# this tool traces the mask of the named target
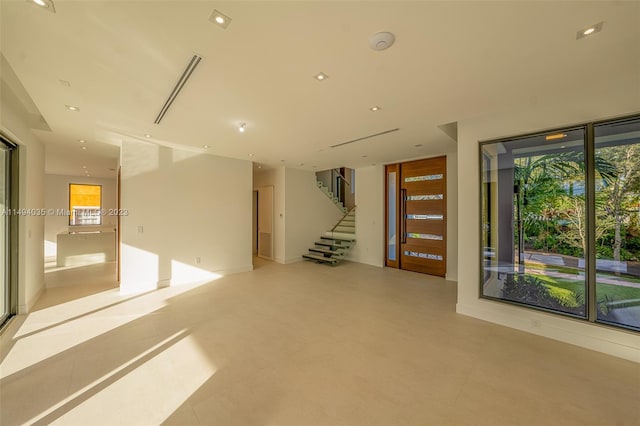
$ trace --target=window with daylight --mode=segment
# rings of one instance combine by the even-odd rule
[[[101,225],[101,204],[102,198],[101,193],[102,189],[102,185],[74,184],[69,184],[69,205],[70,219],[69,224],[73,226],[82,225]]]
[[[528,136],[480,143],[481,179],[481,297],[523,305],[597,322],[640,330],[640,118],[634,117],[629,119],[598,123]]]

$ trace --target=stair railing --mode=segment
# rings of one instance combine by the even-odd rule
[[[356,207],[357,206],[354,206],[342,217],[330,231],[330,232],[334,232],[337,227],[340,226],[342,222]]]

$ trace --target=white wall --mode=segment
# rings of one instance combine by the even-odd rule
[[[605,87],[600,91],[593,87],[588,91],[566,95],[559,94],[546,105],[540,105],[536,108],[525,107],[485,117],[460,121],[458,125],[458,161],[459,179],[458,192],[459,214],[458,228],[460,243],[458,247],[459,271],[457,312],[492,322],[632,360],[640,362],[640,335],[537,311],[479,298],[480,276],[479,219],[479,141],[561,127],[569,124],[615,116],[640,111],[640,97],[630,87],[617,101]]]
[[[384,266],[384,166],[379,165],[356,169],[355,187],[356,217],[356,243],[351,250],[348,256],[348,260],[380,267]]]
[[[0,128],[5,135],[18,144],[19,166],[19,208],[36,209],[44,209],[44,148],[41,142],[37,140],[29,126],[30,118],[29,114],[13,92],[13,88],[9,87],[3,80],[0,92]],[[23,314],[29,312],[44,289],[44,216],[20,216],[18,227],[18,313]],[[2,57],[2,72],[9,72]]]
[[[446,167],[447,169],[447,233],[447,269],[445,279],[452,281],[458,281],[458,180],[457,153],[446,153],[447,159]]]
[[[257,189],[261,187],[270,186],[274,187],[273,193],[274,201],[273,211],[274,223],[273,233],[274,243],[274,261],[281,263],[285,263],[285,167],[280,167],[276,169],[255,173],[253,177],[253,188]]]
[[[308,249],[314,246],[314,242],[318,240],[326,231],[330,231],[345,214],[317,187],[315,172],[295,169],[285,169],[285,264],[302,260],[302,255],[308,253]]]
[[[121,151],[122,182],[121,187],[122,209],[127,209],[129,214],[121,219],[122,257],[121,292],[126,293],[137,292],[180,283],[192,279],[198,281],[214,277],[214,273],[223,274],[252,270],[251,222],[252,218],[252,163],[164,147],[125,138]]]
[[[73,183],[98,185],[102,185],[102,209],[108,211],[111,209],[116,209],[117,198],[116,187],[116,179],[70,176],[46,174],[45,185],[45,208],[56,210],[60,209],[69,210],[69,184]],[[55,247],[58,234],[69,230],[69,220],[68,216],[56,215],[46,215],[44,224],[45,240],[47,246]],[[102,227],[115,228],[117,217],[112,215],[106,215],[102,217]],[[50,255],[56,255],[53,253],[47,253]]]

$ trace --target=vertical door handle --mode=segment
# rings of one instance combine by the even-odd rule
[[[406,189],[401,189],[400,194],[401,192],[401,244],[405,244],[406,242],[406,219],[407,215],[406,210]]]

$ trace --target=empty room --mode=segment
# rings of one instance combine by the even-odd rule
[[[0,423],[82,425],[491,425],[640,425],[640,2],[632,1],[142,1],[1,0],[0,5],[0,373]]]

